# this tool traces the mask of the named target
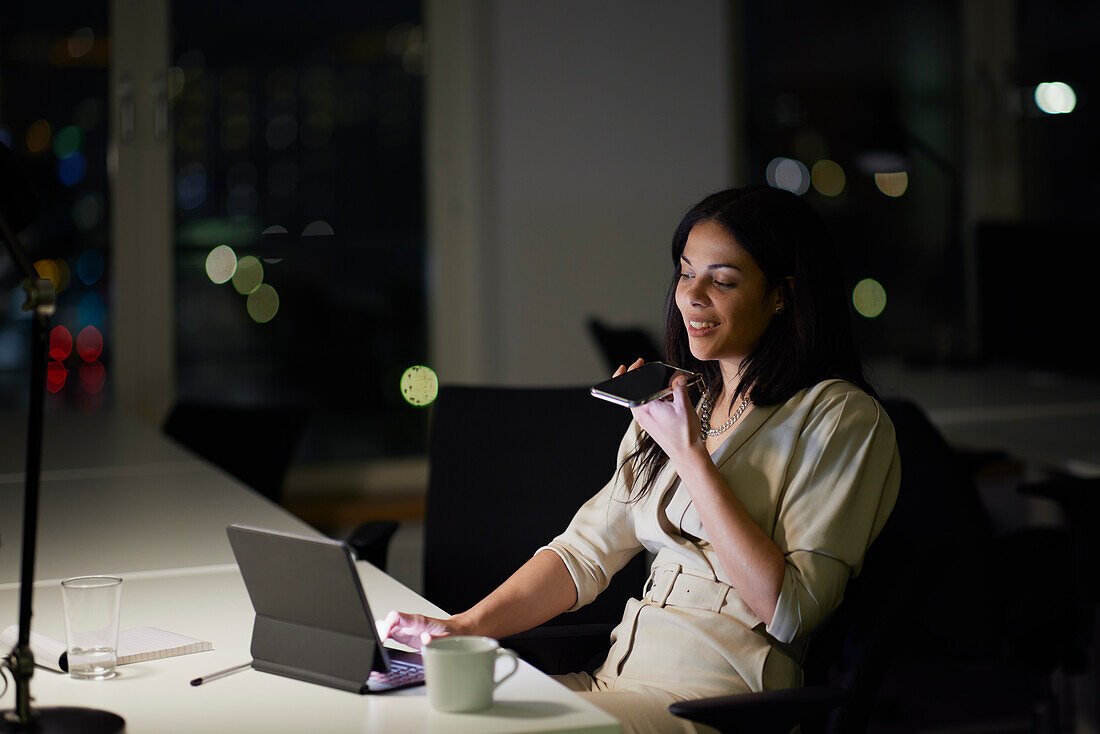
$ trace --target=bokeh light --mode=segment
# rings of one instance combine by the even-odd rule
[[[263,266],[256,257],[249,255],[238,259],[236,270],[231,279],[235,289],[243,295],[250,294],[263,283]]]
[[[80,231],[85,232],[92,231],[101,220],[102,212],[102,194],[95,192],[88,192],[79,197],[74,204],[71,212],[74,224]]]
[[[81,150],[84,142],[84,135],[83,131],[79,126],[71,125],[60,130],[54,138],[53,149],[55,154],[59,159],[63,159]]]
[[[208,254],[205,266],[207,275],[214,284],[223,284],[229,281],[235,274],[238,266],[236,254],[232,248],[226,245],[217,246]]]
[[[401,396],[409,403],[416,406],[425,406],[433,402],[438,394],[438,379],[434,371],[427,366],[417,365],[405,370],[400,381]]]
[[[250,317],[258,323],[266,323],[273,319],[278,312],[279,304],[279,298],[275,289],[270,284],[261,284],[249,294],[246,303],[246,308]]]
[[[21,285],[16,285],[9,290],[8,295],[8,312],[12,320],[29,320],[31,317],[31,312],[21,308],[27,299],[27,295]]]
[[[176,187],[178,205],[185,210],[192,210],[198,208],[205,200],[207,193],[207,178],[205,169],[201,164],[193,163],[182,167],[177,175]]]
[[[41,119],[34,122],[28,127],[25,140],[28,151],[32,153],[38,153],[46,149],[50,142],[52,133],[48,121]]]
[[[102,254],[97,250],[86,250],[78,257],[76,268],[77,275],[83,284],[89,286],[94,285],[102,277],[104,270],[104,260]]]
[[[78,355],[86,362],[92,362],[98,359],[102,353],[103,349],[103,340],[101,332],[94,326],[86,326],[79,333],[76,340],[76,347]]]
[[[880,173],[874,174],[874,181],[879,190],[884,194],[890,197],[896,198],[902,196],[907,190],[909,182],[907,172],[903,171],[898,172]]]
[[[76,58],[80,58],[88,54],[94,46],[95,38],[93,30],[89,27],[82,27],[75,30],[68,42],[68,51],[71,57]]]
[[[47,365],[46,386],[48,391],[52,393],[58,393],[64,386],[67,379],[68,371],[60,362],[51,360]]]
[[[66,262],[62,259],[43,259],[35,262],[34,267],[39,276],[50,281],[54,289],[55,293],[59,293],[65,289],[69,284],[71,277],[71,272]]]
[[[57,268],[58,277],[58,281],[55,286],[56,292],[59,293],[67,289],[71,282],[71,270],[66,260],[59,258],[54,260],[55,267]]]
[[[886,294],[882,285],[873,278],[866,278],[858,282],[853,291],[852,300],[854,308],[860,315],[870,319],[878,317],[886,307]]]
[[[77,306],[77,318],[79,323],[92,326],[102,327],[106,316],[106,306],[102,296],[95,290],[85,293],[80,299]]]
[[[1067,114],[1073,111],[1076,105],[1076,95],[1072,87],[1062,82],[1045,82],[1037,85],[1034,94],[1034,101],[1041,111],[1048,114]]]
[[[803,195],[808,191],[810,184],[810,174],[806,166],[799,161],[790,158],[778,157],[770,161],[766,169],[766,180],[770,186],[786,190],[799,195]]]
[[[88,393],[97,393],[101,391],[105,383],[105,370],[102,364],[98,361],[93,361],[81,365],[79,368],[79,377],[81,384]]]
[[[301,232],[301,236],[305,237],[310,236],[329,236],[334,235],[334,231],[330,224],[322,220],[315,220],[307,225]]]
[[[248,114],[240,113],[231,113],[224,116],[221,132],[221,140],[223,148],[231,151],[242,150],[246,148],[250,142],[251,136],[251,119]],[[229,104],[229,98],[225,102]]]
[[[57,325],[50,331],[48,353],[50,358],[59,361],[64,361],[71,353],[73,346],[73,338],[71,333],[68,328],[62,325]]]
[[[298,133],[298,124],[294,116],[288,113],[284,113],[276,116],[269,121],[266,130],[266,139],[269,147],[274,150],[283,150],[291,146],[296,140]]]
[[[58,162],[57,172],[59,180],[63,185],[71,187],[76,185],[84,178],[86,171],[86,159],[82,153],[76,152]]]
[[[834,197],[839,195],[843,192],[846,182],[846,176],[841,166],[837,163],[828,159],[817,160],[811,170],[811,181],[816,190],[824,196]]]
[[[173,66],[168,69],[168,87],[169,97],[172,99],[176,98],[183,90],[185,85],[186,77],[183,69],[178,66]]]
[[[14,370],[20,368],[24,363],[27,346],[27,341],[22,329],[10,328],[0,328],[0,369],[7,369]]]

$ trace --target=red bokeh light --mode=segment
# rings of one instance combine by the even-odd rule
[[[73,338],[70,331],[64,325],[58,325],[53,328],[50,333],[49,350],[49,357],[60,362],[66,359],[72,351],[73,345]]]
[[[57,361],[52,361],[47,364],[46,386],[48,391],[52,393],[58,393],[64,386],[67,378],[68,372],[64,365]]]
[[[98,393],[103,387],[105,383],[105,370],[101,363],[97,361],[92,361],[80,366],[79,371],[79,376],[82,386],[90,393]]]
[[[94,362],[99,358],[103,350],[103,339],[99,330],[93,326],[87,326],[79,332],[76,341],[76,346],[77,352],[84,361],[89,363]]]

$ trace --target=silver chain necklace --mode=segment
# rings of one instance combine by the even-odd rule
[[[712,407],[709,394],[703,397],[701,404],[701,441],[705,443],[707,436],[717,436],[721,434],[731,427],[739,418],[749,405],[749,398],[745,398],[736,410],[721,427],[714,429],[710,429],[710,414]]]

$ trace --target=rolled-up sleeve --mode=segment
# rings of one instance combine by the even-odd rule
[[[621,442],[616,460],[616,471],[609,482],[579,509],[565,531],[537,551],[551,550],[561,557],[577,588],[577,601],[569,611],[574,611],[593,601],[607,586],[612,576],[624,566],[642,547],[635,530],[634,503],[627,502],[629,483],[632,479],[630,466],[624,466],[625,459],[636,447],[639,437],[639,427],[632,421]]]
[[[900,478],[900,462],[893,426],[880,404],[862,391],[854,390],[826,392],[811,410],[790,461],[787,486],[779,504],[773,539],[785,556],[786,567],[777,605],[767,632],[781,642],[790,642],[814,630],[841,602],[848,578],[858,575],[867,549],[882,529],[896,501]]]

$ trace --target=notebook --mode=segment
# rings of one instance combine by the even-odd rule
[[[161,629],[147,626],[119,631],[116,664],[123,665],[212,650],[212,643]],[[67,672],[68,668],[65,643],[32,630],[30,634],[30,647],[37,665],[59,672]],[[0,648],[7,650],[14,647],[18,640],[18,625],[11,625],[0,634]]]
[[[255,611],[251,648],[254,669],[362,694],[385,692],[424,683],[421,655],[384,648],[357,572],[351,549],[346,543],[322,537],[311,537],[237,524],[227,526],[227,534]]]

